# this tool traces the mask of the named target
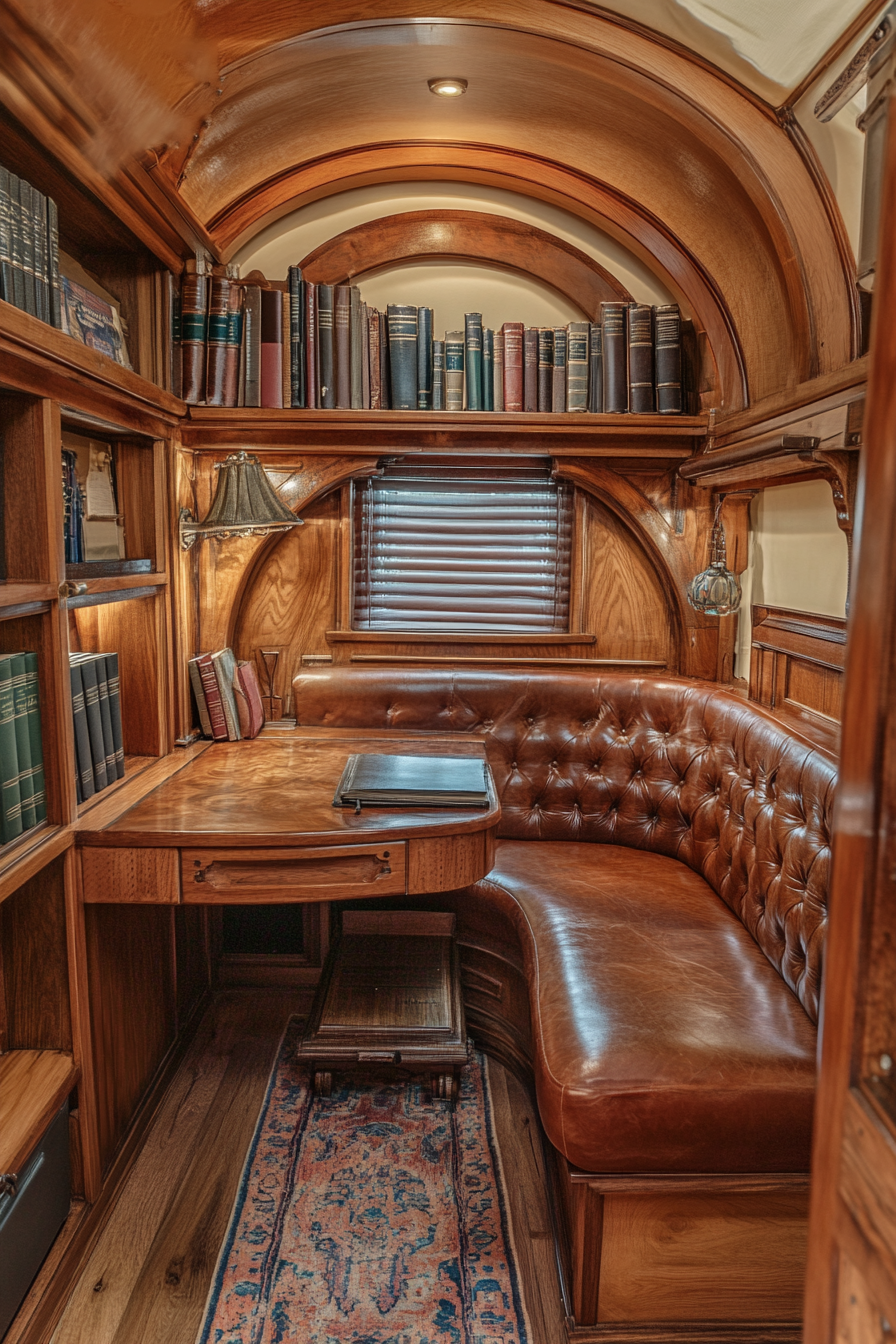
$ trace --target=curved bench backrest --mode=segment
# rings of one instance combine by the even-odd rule
[[[300,674],[293,682],[298,723],[347,727],[483,733],[502,806],[501,836],[512,839],[593,841],[649,849],[682,860],[701,875],[738,916],[813,1019],[817,1019],[829,882],[835,767],[825,756],[789,736],[783,726],[752,704],[716,687],[687,680],[593,675],[585,671],[530,674],[509,670],[452,672],[429,669],[406,671],[333,667]]]

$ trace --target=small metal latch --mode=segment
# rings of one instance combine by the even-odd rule
[[[194,882],[200,883],[204,883],[206,879],[205,871],[201,868],[194,872]]]
[[[0,1173],[0,1194],[6,1194],[15,1197],[18,1191],[18,1185],[19,1177],[17,1173]]]
[[[59,584],[58,591],[59,597],[63,599],[78,596],[85,595],[88,591],[87,583],[71,580],[67,580]]]

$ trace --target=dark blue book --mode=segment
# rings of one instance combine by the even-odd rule
[[[537,412],[551,412],[553,397],[553,358],[554,336],[553,329],[544,327],[538,329],[537,398]]]
[[[604,407],[603,400],[603,358],[602,329],[600,323],[590,323],[589,395],[588,402],[588,409],[590,413],[601,413]]]
[[[320,385],[319,390],[319,406],[324,409],[334,409],[336,404],[335,389],[334,346],[334,290],[332,285],[318,284],[318,350]]]
[[[417,311],[417,410],[433,410],[433,341],[432,337],[433,309],[421,306]]]
[[[482,325],[481,313],[467,313],[465,317],[465,354],[466,376],[466,409],[480,412],[483,408]]]
[[[291,404],[292,408],[304,408],[306,404],[304,336],[304,284],[301,268],[297,266],[290,266],[288,272],[288,282],[290,306],[290,348],[289,352]]]
[[[418,409],[417,376],[418,312],[415,306],[389,304],[387,309],[388,325],[388,340],[391,374],[392,409],[401,410]]]
[[[483,402],[483,409],[487,411],[494,411],[494,330],[485,328],[482,333]]]

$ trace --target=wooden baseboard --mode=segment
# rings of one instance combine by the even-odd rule
[[[91,1205],[74,1200],[69,1216],[3,1340],[3,1344],[48,1344],[79,1275],[115,1203],[118,1192],[138,1155],[145,1134],[188,1048],[211,999],[212,991],[208,989],[197,1002],[180,1033],[166,1054],[135,1115],[106,1176],[98,1199]]]
[[[802,1336],[802,1323],[764,1323],[758,1326],[751,1323],[740,1324],[723,1321],[706,1321],[697,1326],[675,1322],[659,1322],[646,1324],[618,1324],[612,1323],[582,1327],[568,1326],[568,1336],[572,1344],[798,1344]]]

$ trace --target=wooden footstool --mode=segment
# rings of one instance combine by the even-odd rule
[[[342,914],[342,929],[331,948],[296,1056],[312,1068],[316,1092],[329,1096],[333,1071],[366,1066],[394,1066],[409,1071],[433,1070],[433,1094],[455,1103],[459,1072],[466,1062],[466,1037],[453,912],[349,911]]]

